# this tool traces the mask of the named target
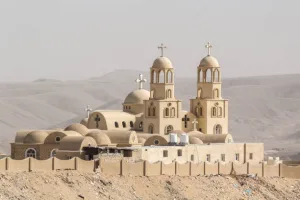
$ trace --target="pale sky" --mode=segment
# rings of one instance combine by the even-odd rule
[[[160,55],[157,47],[162,41],[168,48],[164,53],[172,62],[175,69],[175,76],[195,76],[196,69],[202,57],[206,55],[205,45],[208,40],[213,44],[212,55],[218,59],[222,69],[223,77],[255,76],[259,75],[300,73],[300,67],[298,59],[300,52],[300,0],[285,1],[281,0],[221,0],[217,1],[187,0],[121,0],[117,1],[85,0],[50,0],[46,1],[36,0],[0,0],[0,81],[28,81],[40,78],[52,78],[64,80],[85,79],[91,77],[99,76],[117,69],[135,69],[143,71],[148,71],[154,59]]]

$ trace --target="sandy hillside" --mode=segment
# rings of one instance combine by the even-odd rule
[[[9,142],[13,141],[16,131],[22,129],[42,129],[64,127],[73,122],[78,122],[85,116],[84,107],[89,103],[93,109],[121,109],[121,104],[129,92],[137,89],[137,84],[133,81],[138,77],[139,71],[123,70],[119,70],[105,75],[101,77],[95,77],[88,80],[72,81],[61,81],[44,79],[40,79],[33,82],[21,83],[0,83],[0,151],[9,153]],[[279,155],[286,159],[300,159],[299,149],[298,145],[300,141],[300,75],[282,75],[278,76],[270,76],[224,79],[222,97],[229,99],[229,120],[230,130],[236,142],[264,142],[267,155]],[[196,91],[196,87],[195,78],[181,78],[177,75],[175,81],[175,94],[177,98],[183,100],[185,110],[189,108],[189,99],[194,98]],[[143,72],[147,80],[149,80],[148,73]],[[149,89],[149,82],[144,86]]]
[[[240,177],[227,176],[195,177],[171,177],[167,176],[153,177],[130,177],[110,176],[97,173],[91,173],[87,174],[74,171],[61,171],[63,172],[40,173],[33,172],[19,173],[0,173],[0,200],[38,200],[42,199],[57,200],[78,200],[87,199],[91,200],[100,199],[129,200],[142,200],[153,199],[170,200],[205,199],[209,200],[224,199],[232,200],[251,199],[279,199],[281,200],[286,199],[290,200],[295,199],[300,199],[300,180],[277,178],[262,178]]]

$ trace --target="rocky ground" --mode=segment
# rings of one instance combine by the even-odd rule
[[[200,176],[194,177],[163,176],[155,177],[135,177],[111,176],[99,173],[83,173],[75,171],[62,171],[58,172],[8,172],[0,174],[0,200],[39,200],[43,199],[56,200],[109,199],[120,200],[132,200],[163,199],[167,200],[210,199],[228,199],[232,200],[251,199],[296,199],[300,199],[300,180],[280,178],[258,178],[243,176],[216,176],[204,177]]]

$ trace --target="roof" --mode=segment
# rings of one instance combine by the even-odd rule
[[[192,144],[203,144],[203,143],[199,138],[193,137],[189,137],[189,143]]]
[[[233,138],[231,134],[201,134],[203,135],[195,136],[198,138],[204,142],[202,143],[229,143],[233,142]]]
[[[98,146],[108,145],[111,144],[111,140],[110,139],[105,133],[100,130],[97,130],[95,129],[91,131],[85,136],[89,136],[93,138],[96,142]]]
[[[65,128],[65,131],[75,131],[81,134],[82,135],[86,135],[89,131],[89,129],[85,126],[81,124],[77,123],[73,123],[75,124],[72,124]]]
[[[79,151],[85,146],[97,146],[96,142],[92,137],[86,136],[88,137],[80,136],[67,136],[63,138],[60,143],[59,150],[75,151]]]
[[[60,140],[65,137],[68,136],[81,136],[81,134],[77,132],[73,131],[55,131],[51,133],[45,138],[45,139],[44,143],[47,144],[53,144],[58,143],[61,141],[56,141],[56,137],[60,137]]]
[[[167,69],[169,69],[173,68],[171,61],[166,57],[160,57],[156,59],[153,64],[152,68]]]
[[[136,90],[128,94],[124,101],[124,104],[144,104],[144,100],[149,100],[150,96],[150,92],[144,89],[139,89],[137,90]]]
[[[48,135],[48,133],[44,131],[40,130],[35,130],[37,131],[33,131],[29,133],[28,133],[24,139],[23,143],[30,144],[39,144],[44,143],[45,140]]]
[[[199,67],[219,67],[219,63],[218,63],[217,59],[212,56],[209,55],[205,57],[200,61],[200,63]]]

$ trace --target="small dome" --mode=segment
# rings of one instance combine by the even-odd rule
[[[189,143],[192,144],[203,144],[203,143],[199,138],[195,137],[189,137]]]
[[[33,131],[27,134],[25,138],[24,139],[24,143],[31,144],[44,143],[45,140],[48,135],[49,134],[44,131],[38,130],[37,131]]]
[[[128,95],[125,99],[124,104],[141,104],[145,103],[142,101],[146,100],[149,100],[150,96],[150,92],[146,90],[142,89],[137,89],[139,90],[136,90],[128,94]]]
[[[191,131],[187,133],[190,137],[195,137],[203,135],[203,133],[199,131],[195,130]]]
[[[153,64],[152,68],[156,68],[165,69],[173,68],[171,61],[166,57],[160,57],[156,59]]]
[[[87,127],[88,122],[88,118],[83,118],[80,123],[82,125],[86,126]]]
[[[81,124],[77,123],[73,124],[72,124],[65,128],[65,131],[75,131],[81,134],[82,135],[86,135],[89,131],[89,129],[85,126]]]
[[[93,130],[90,132],[85,136],[89,136],[93,138],[94,138],[94,139],[96,142],[98,146],[102,146],[111,144],[110,138],[104,133],[100,130]]]
[[[217,59],[212,56],[209,55],[205,57],[201,60],[199,67],[219,67],[219,63],[218,63]]]

